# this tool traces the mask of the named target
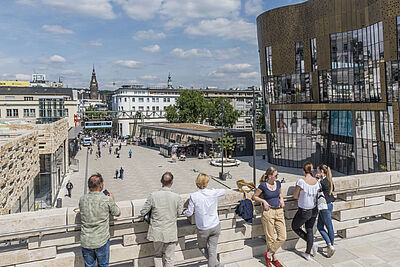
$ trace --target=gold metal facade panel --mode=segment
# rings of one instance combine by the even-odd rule
[[[394,142],[396,143],[400,143],[400,124],[399,115],[400,117],[399,110],[399,105],[398,103],[394,103],[392,107],[393,109],[393,124],[394,130],[393,128],[394,136]]]

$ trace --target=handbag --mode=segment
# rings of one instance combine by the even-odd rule
[[[319,181],[318,181],[320,188],[318,191],[317,196],[317,204],[318,210],[327,210],[328,208],[325,196],[322,190],[322,187]]]
[[[152,209],[150,209],[150,211],[146,214],[145,214],[143,218],[145,222],[147,222],[149,225],[151,221],[151,217]]]

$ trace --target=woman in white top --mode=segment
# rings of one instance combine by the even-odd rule
[[[317,195],[320,187],[318,182],[312,175],[314,170],[312,163],[306,162],[303,167],[303,170],[305,177],[300,179],[297,181],[295,190],[293,194],[293,198],[298,199],[298,210],[295,215],[292,221],[292,228],[297,234],[301,238],[307,242],[307,247],[305,253],[300,253],[306,260],[310,260],[310,255],[311,249],[313,252],[313,256],[315,256],[318,248],[317,244],[313,245],[313,227],[315,223],[318,213],[317,202]],[[304,224],[306,231],[304,231],[300,228]]]
[[[213,267],[220,266],[217,260],[217,244],[221,229],[217,208],[218,208],[218,197],[226,195],[226,189],[208,189],[206,188],[210,179],[208,175],[200,173],[196,179],[196,184],[199,189],[197,192],[191,194],[188,205],[188,207],[184,212],[184,216],[191,216],[194,212],[197,229],[198,247],[208,260],[208,267]]]

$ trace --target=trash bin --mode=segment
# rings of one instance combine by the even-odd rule
[[[62,198],[57,198],[56,207],[57,208],[61,208],[62,206]]]

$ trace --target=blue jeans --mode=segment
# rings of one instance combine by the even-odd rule
[[[108,267],[109,265],[109,257],[110,245],[110,241],[108,240],[106,244],[99,248],[93,249],[82,248],[82,255],[84,260],[85,266],[86,267],[95,267],[96,265],[96,260],[97,258],[98,267]]]
[[[330,203],[326,205],[328,205],[328,209],[319,211],[318,221],[317,224],[317,228],[320,233],[327,244],[329,244],[333,245],[334,243],[334,231],[332,222],[332,218],[331,216],[333,208],[333,204],[331,203]]]

